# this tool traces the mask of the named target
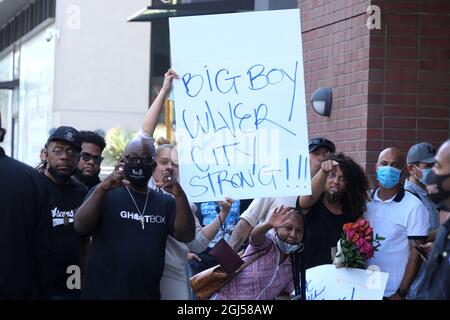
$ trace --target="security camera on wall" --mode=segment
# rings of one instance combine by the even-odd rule
[[[59,30],[58,30],[54,28],[47,28],[46,32],[45,33],[45,39],[48,43],[49,42],[55,38],[59,38]]]

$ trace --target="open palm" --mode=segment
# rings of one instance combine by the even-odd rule
[[[268,222],[273,228],[277,228],[282,226],[286,224],[286,223],[289,218],[289,214],[295,211],[294,210],[293,208],[281,206],[281,207],[275,209],[273,213],[270,217]]]

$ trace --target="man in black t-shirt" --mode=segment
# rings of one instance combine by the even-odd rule
[[[52,268],[51,263],[52,244],[51,239],[51,222],[48,205],[48,193],[42,177],[30,167],[5,155],[4,149],[0,148],[0,276],[0,299],[28,299],[35,298],[39,299],[48,298],[52,285],[52,274],[47,271]],[[5,131],[1,126],[1,116],[0,118],[0,141],[2,143]]]
[[[164,189],[174,195],[173,197],[148,189],[148,182],[154,170],[154,148],[150,140],[139,137],[132,140],[125,149],[122,163],[108,177],[92,190],[75,216],[75,229],[82,234],[92,234],[92,246],[87,271],[83,299],[160,299],[159,283],[163,272],[165,257],[165,246],[168,235],[173,235],[178,241],[187,242],[193,240],[195,233],[195,222],[186,195],[174,177],[169,175],[164,178]]]
[[[312,194],[308,196],[299,196],[298,201],[298,206],[305,211],[305,228],[303,257],[306,269],[320,265],[332,263],[336,250],[337,242],[343,234],[342,226],[346,223],[353,222],[365,212],[368,199],[368,181],[362,168],[350,158],[341,153],[331,155],[322,162],[320,170],[316,173],[311,182]]]
[[[450,219],[446,219],[439,228],[431,251],[428,256],[425,266],[425,275],[420,284],[417,297],[420,299],[426,299],[437,300],[450,299]],[[450,140],[446,140],[440,147],[435,157],[436,161],[427,179],[427,192],[431,200],[448,212],[450,207]],[[422,247],[422,253],[424,248]]]
[[[73,228],[73,220],[76,209],[81,205],[87,192],[86,188],[71,178],[77,166],[81,149],[81,138],[78,131],[71,127],[61,126],[54,131],[47,141],[45,153],[46,161],[44,174],[45,180],[50,196],[50,208],[49,213],[53,220],[54,275],[55,280],[51,299],[79,299],[81,280],[81,272],[84,268],[83,262],[89,243],[89,239],[76,233]]]

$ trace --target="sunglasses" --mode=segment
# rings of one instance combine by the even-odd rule
[[[152,157],[140,157],[128,156],[124,156],[122,160],[123,162],[131,164],[138,164],[138,163],[146,165],[150,165],[154,163],[154,161]]]
[[[86,152],[82,152],[81,155],[82,160],[86,162],[93,160],[96,164],[100,164],[102,162],[103,158],[102,156],[98,155],[95,156],[91,154]]]

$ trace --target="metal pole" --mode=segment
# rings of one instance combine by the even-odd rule
[[[167,141],[168,139],[171,143],[175,142],[173,140],[173,102],[167,99],[166,99],[164,103],[165,109],[165,121],[166,133]]]

